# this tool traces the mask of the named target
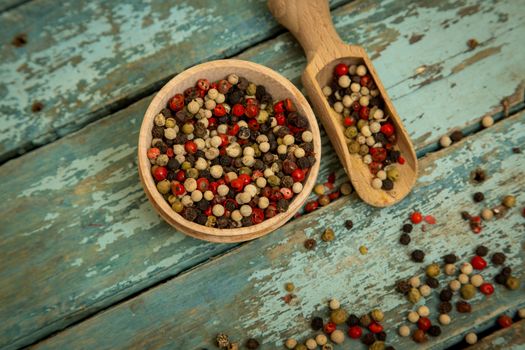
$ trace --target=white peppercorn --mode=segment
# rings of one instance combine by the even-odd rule
[[[293,350],[297,345],[297,341],[295,339],[291,338],[290,338],[286,340],[285,345],[287,349]]]
[[[378,122],[373,122],[371,123],[370,124],[370,131],[374,134],[378,133],[380,131],[381,127],[380,123]]]
[[[191,198],[193,202],[198,202],[203,199],[203,194],[200,190],[196,190],[191,193]]]
[[[337,299],[333,298],[335,299],[331,299],[329,303],[329,307],[331,310],[335,310],[340,308],[340,303]]]
[[[205,200],[210,201],[214,198],[214,195],[212,191],[208,190],[206,191],[205,191],[203,196]]]
[[[484,220],[488,221],[492,219],[494,217],[494,213],[491,209],[487,208],[484,208],[481,212],[481,216]]]
[[[451,139],[448,135],[445,135],[441,137],[439,142],[441,146],[445,148],[448,147],[452,144],[452,140]]]
[[[418,313],[414,311],[410,311],[407,316],[407,320],[412,323],[416,323],[419,319],[420,317]]]
[[[444,270],[445,274],[450,276],[455,274],[456,270],[456,266],[453,264],[447,264],[444,266]]]
[[[427,306],[421,305],[423,306],[419,306],[417,312],[421,317],[425,317],[429,316],[430,312],[429,308]]]
[[[212,177],[217,179],[221,177],[223,174],[223,170],[222,166],[218,165],[214,165],[210,167],[210,173]]]
[[[217,187],[217,191],[218,195],[222,196],[226,196],[227,195],[229,191],[229,187],[227,185],[223,184],[222,184]]]
[[[448,285],[449,285],[449,288],[453,291],[457,291],[461,288],[461,284],[460,281],[459,281],[455,279],[455,280],[450,281]]]
[[[301,158],[305,156],[306,155],[305,150],[299,147],[297,147],[294,151],[294,156],[297,158]]]
[[[368,106],[370,100],[368,96],[362,96],[359,100],[360,105],[363,106]]]
[[[384,114],[383,110],[379,109],[376,109],[374,113],[373,112],[373,117],[375,120],[379,120],[383,119],[384,115]]]
[[[167,128],[165,129],[164,130],[164,137],[169,140],[174,140],[177,135],[177,133],[175,129],[173,128]]]
[[[193,202],[190,196],[188,195],[184,195],[181,200],[182,205],[185,207],[189,207],[193,205]]]
[[[470,345],[476,344],[478,340],[478,338],[476,334],[472,332],[466,334],[465,339],[466,343]]]
[[[218,217],[223,216],[225,212],[225,207],[220,204],[215,204],[212,208],[212,212],[214,216]]]
[[[363,136],[368,137],[372,135],[372,133],[368,125],[366,125],[362,127],[360,131]],[[375,141],[374,142],[375,144]]]
[[[343,106],[342,102],[335,102],[333,106],[333,109],[338,113],[342,113],[344,108],[344,104]]]
[[[343,343],[345,338],[344,332],[342,330],[336,329],[331,333],[330,338],[334,343],[339,344]]]
[[[366,75],[367,71],[366,67],[363,65],[359,65],[358,67],[357,65],[356,73],[358,76],[362,76]]]
[[[346,107],[350,107],[352,105],[354,101],[352,99],[349,95],[345,95],[342,100],[343,106]],[[346,112],[345,114],[347,114]]]
[[[338,83],[340,87],[345,88],[349,87],[351,83],[350,77],[347,75],[343,75],[338,78]]]
[[[322,346],[326,344],[328,340],[326,336],[323,334],[318,334],[315,338],[316,343],[320,346]]]
[[[324,86],[322,90],[323,94],[327,97],[331,95],[332,94],[332,90],[330,86]]]
[[[420,278],[418,276],[414,276],[410,278],[408,282],[414,288],[418,288],[421,284]]]
[[[200,106],[198,102],[194,100],[192,100],[187,106],[187,110],[192,114],[194,115],[197,114],[200,108]]]
[[[353,82],[350,86],[351,91],[355,93],[359,92],[361,87],[360,84]]]
[[[252,210],[251,206],[245,204],[240,207],[240,212],[242,216],[247,217],[251,215],[252,214]]]
[[[467,262],[464,262],[461,266],[461,272],[464,274],[468,275],[473,272],[473,268],[471,264]]]
[[[438,319],[440,323],[440,324],[445,325],[449,325],[451,321],[451,319],[449,315],[447,314],[440,314],[440,315]]]
[[[431,293],[431,287],[426,284],[423,285],[419,287],[420,294],[424,297],[426,297],[430,295]]]
[[[266,197],[260,197],[258,201],[258,207],[261,209],[266,209],[269,205],[269,199]]]
[[[493,119],[490,115],[487,115],[482,118],[481,123],[484,128],[487,128],[493,125],[494,124],[494,120]]]
[[[375,189],[381,189],[383,183],[381,179],[377,178],[374,178],[372,181],[372,187]]]
[[[309,350],[313,350],[317,348],[317,342],[313,339],[311,338],[306,340],[305,345]]]
[[[187,178],[184,182],[184,187],[187,192],[192,192],[196,190],[197,188],[197,181],[193,178]]]
[[[483,283],[484,281],[483,277],[479,274],[475,274],[470,277],[470,283],[475,287],[480,287]]]
[[[155,125],[160,126],[164,126],[166,121],[166,120],[163,114],[158,114],[154,119],[154,121]]]
[[[301,137],[304,142],[312,142],[313,140],[313,133],[310,131],[304,131],[301,136]]]
[[[303,188],[303,187],[302,183],[299,182],[295,182],[292,187],[292,191],[297,194],[301,192],[302,192]]]
[[[408,326],[404,325],[403,325],[399,327],[398,332],[401,337],[406,337],[410,335],[410,328]]]

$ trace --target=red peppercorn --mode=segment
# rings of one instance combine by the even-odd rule
[[[241,178],[237,178],[237,179],[232,180],[230,184],[233,189],[238,192],[242,191],[242,190],[244,187],[244,183],[242,179]]]
[[[297,182],[301,182],[304,180],[305,176],[305,172],[301,169],[298,168],[293,171],[291,175],[294,181]]]
[[[359,110],[359,114],[360,118],[364,120],[368,120],[369,116],[369,108],[365,106],[362,106]]]
[[[373,334],[379,333],[383,331],[383,327],[378,323],[377,322],[373,322],[369,325],[368,329],[369,327],[370,332],[375,333]]]
[[[167,167],[160,166],[154,169],[153,175],[156,181],[160,181],[164,180],[167,176],[168,172],[166,168]]]
[[[420,317],[417,323],[419,329],[426,332],[432,325],[430,319],[426,317]]]
[[[482,270],[486,268],[487,267],[487,263],[481,256],[475,255],[471,260],[471,264],[474,269],[478,270]]]
[[[214,109],[213,112],[214,115],[218,117],[221,117],[225,115],[226,113],[226,111],[225,107],[221,104],[217,104]]]
[[[324,325],[324,332],[328,334],[330,334],[336,330],[336,324],[332,322],[329,322]]]
[[[187,153],[192,154],[196,153],[198,149],[197,146],[197,145],[194,141],[190,140],[188,141],[186,141],[184,146]]]
[[[273,109],[276,115],[278,113],[283,113],[285,111],[284,102],[285,101],[278,101],[273,107]]]
[[[204,211],[204,215],[209,216],[213,215],[212,214],[212,206],[210,206]]]
[[[387,155],[386,149],[382,147],[372,147],[374,148],[370,148],[369,152],[373,160],[374,161],[378,162],[382,162],[386,159]]]
[[[353,339],[359,339],[362,335],[362,331],[361,327],[357,326],[351,326],[350,328],[349,326],[348,333],[349,337]]]
[[[327,179],[327,182],[331,184],[335,183],[336,178],[336,174],[333,172],[331,173],[330,173]]]
[[[201,191],[202,192],[206,192],[204,191],[208,190],[209,184],[209,180],[205,178],[199,178],[197,181],[197,189]]]
[[[405,164],[405,159],[401,156],[399,156],[397,160],[398,163],[402,165]]]
[[[205,91],[209,90],[210,87],[210,83],[208,79],[199,79],[196,84],[197,88],[201,90],[205,90]]]
[[[484,282],[479,288],[482,294],[483,293],[485,295],[489,295],[493,294],[494,290],[494,286],[490,283]]]
[[[179,196],[185,193],[185,189],[183,185],[181,183],[173,181],[171,184],[171,190],[174,195],[178,195]]]
[[[238,117],[240,117],[245,114],[245,109],[243,105],[239,104],[235,104],[232,108],[232,114]]]
[[[424,217],[425,222],[429,224],[436,224],[436,220],[434,216],[430,215],[428,215]]]
[[[348,65],[347,65],[343,63],[340,63],[336,65],[334,71],[336,76],[339,77],[343,75],[348,74],[349,69]]]
[[[221,147],[224,147],[228,145],[229,143],[229,139],[228,135],[224,134],[219,134],[219,136],[221,139]]]
[[[254,224],[258,224],[264,221],[264,212],[262,209],[258,208],[253,208],[251,218],[252,223]]]
[[[208,127],[211,129],[215,129],[216,127],[217,122],[216,118],[212,117],[208,119]]]
[[[243,181],[243,185],[246,185],[250,183],[251,181],[250,175],[242,173],[244,174],[241,174],[237,177]]]
[[[147,157],[150,159],[155,159],[161,154],[160,149],[155,147],[153,148],[148,149],[147,153]]]
[[[346,116],[345,118],[344,116],[343,122],[344,126],[349,127],[353,125],[355,121],[354,120],[351,116]]]
[[[395,131],[394,127],[393,125],[389,123],[386,123],[381,126],[380,131],[382,133],[386,136],[389,137],[393,135]]]
[[[284,125],[286,121],[286,119],[284,113],[278,113],[273,116],[277,119],[276,120],[278,125]]]
[[[257,120],[258,119],[249,119],[248,122],[248,127],[252,130],[256,131],[259,130],[260,125],[259,124]]]
[[[219,81],[217,85],[217,89],[220,93],[225,94],[228,92],[232,85],[227,81],[227,80],[223,79]]]
[[[360,85],[363,86],[368,86],[369,82],[370,84],[371,77],[367,75],[363,76],[362,76],[360,80]]]
[[[503,328],[507,328],[511,326],[513,322],[511,318],[509,316],[505,315],[501,315],[497,320],[498,324]]]
[[[353,110],[357,112],[358,111],[360,110],[361,106],[359,102],[358,101],[354,101],[352,105]]]
[[[339,191],[335,191],[328,194],[329,199],[332,201],[340,197],[340,193]]]
[[[369,169],[370,171],[373,175],[377,174],[379,170],[381,170],[383,166],[381,162],[372,161],[369,165]]]
[[[219,186],[218,182],[214,182],[216,181],[209,183],[209,190],[214,194],[216,194],[218,186]]]
[[[238,131],[239,133],[240,127],[238,124],[234,124],[234,125],[230,127],[228,133],[229,135],[233,136],[237,135]]]
[[[284,104],[286,111],[291,112],[295,111],[295,107],[292,100],[290,98],[286,98],[284,101]]]
[[[287,200],[293,197],[293,193],[291,189],[287,188],[281,188],[280,191],[284,199],[288,199]]]
[[[168,148],[166,151],[166,155],[170,158],[174,157],[174,153],[173,148]]]
[[[186,175],[184,170],[180,170],[176,173],[176,177],[175,175],[177,181],[182,182],[186,179]]]
[[[310,201],[312,202],[308,202],[305,206],[305,211],[307,212],[311,212],[317,209],[319,205],[317,201]]]
[[[169,106],[171,110],[176,112],[180,110],[184,107],[184,95],[180,94],[175,94],[171,99],[169,103]]]
[[[278,214],[278,212],[276,207],[274,204],[270,204],[265,210],[265,217],[268,219],[273,217]]]
[[[416,211],[411,214],[410,219],[413,224],[418,224],[422,222],[423,218],[422,214],[421,213]]]
[[[245,111],[245,115],[250,118],[252,118],[256,117],[259,113],[259,107],[255,104],[248,104],[246,107]]]

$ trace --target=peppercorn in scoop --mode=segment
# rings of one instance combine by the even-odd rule
[[[405,161],[397,147],[395,128],[385,108],[384,102],[375,83],[364,65],[348,65],[341,63],[334,67],[334,75],[331,83],[321,90],[336,113],[340,114],[350,154],[355,154],[361,156],[364,163],[367,164],[372,175],[371,186],[376,189],[382,189],[386,191],[392,190],[399,174],[398,164],[403,165]]]
[[[297,112],[292,100],[287,98],[276,102],[263,85],[258,85],[234,74],[213,83],[206,79],[199,79],[194,86],[173,96],[162,111],[154,118],[151,147],[146,151],[152,166],[151,171],[158,190],[176,212],[188,220],[202,225],[224,229],[255,225],[286,211],[296,195],[301,192],[309,170],[315,163],[313,135],[309,128],[308,119]]]

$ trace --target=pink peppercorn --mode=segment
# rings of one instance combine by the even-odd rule
[[[161,153],[159,149],[160,148],[153,147],[155,148],[150,148],[147,152],[147,156],[149,159],[153,159],[153,160],[157,158]]]
[[[169,103],[170,109],[176,112],[180,110],[184,107],[184,95],[180,94],[177,94],[173,96]]]
[[[288,199],[287,200],[293,197],[293,193],[291,189],[287,188],[281,188],[280,191],[284,199]]]
[[[156,181],[161,181],[165,179],[166,179],[168,173],[166,167],[160,166],[154,169],[153,175]]]
[[[334,71],[336,76],[339,77],[348,73],[349,69],[347,65],[343,63],[339,63],[335,68]]]

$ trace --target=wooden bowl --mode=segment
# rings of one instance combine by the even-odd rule
[[[319,169],[321,149],[320,135],[318,125],[312,110],[302,93],[288,80],[274,71],[264,66],[251,62],[231,59],[213,61],[201,64],[188,69],[174,77],[159,91],[150,104],[145,114],[140,130],[138,146],[139,175],[143,186],[148,198],[157,212],[171,225],[185,234],[203,240],[215,242],[238,242],[250,240],[264,235],[280,227],[290,219],[305,202],[315,183]],[[164,108],[171,97],[194,85],[199,78],[205,78],[211,81],[223,79],[231,72],[244,77],[257,84],[262,84],[275,100],[290,98],[295,103],[298,113],[308,118],[310,130],[313,134],[313,143],[316,160],[315,164],[310,170],[304,183],[303,191],[297,195],[291,203],[287,211],[256,225],[232,229],[220,229],[197,224],[187,220],[173,210],[169,204],[158,191],[151,172],[151,164],[147,156],[147,150],[150,146],[152,138],[151,134],[154,117]]]

